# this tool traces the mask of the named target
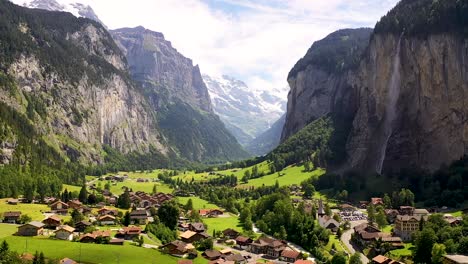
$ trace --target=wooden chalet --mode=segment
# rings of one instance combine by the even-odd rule
[[[59,226],[55,232],[55,235],[57,239],[64,240],[69,240],[69,241],[73,240],[74,234],[73,234],[75,230],[74,228],[67,225],[62,225],[64,226]]]
[[[223,255],[217,250],[207,250],[201,255],[204,257],[209,260],[214,260],[218,259]]]
[[[203,223],[199,223],[199,222],[197,223],[190,223],[189,230],[194,232],[201,233],[205,232],[205,227]]]
[[[192,244],[183,242],[183,241],[176,240],[164,245],[160,247],[161,250],[166,253],[174,256],[181,257],[188,255],[192,255],[197,256],[197,252]]]
[[[105,215],[100,217],[99,216],[98,220],[101,225],[114,225],[116,220],[116,218],[114,216],[110,215]]]
[[[19,225],[17,234],[20,236],[37,236],[42,234],[44,225],[43,223],[35,221],[33,221],[31,222],[20,226]]]
[[[299,252],[292,250],[283,250],[280,257],[280,261],[289,262],[287,263],[292,263],[299,259],[301,255],[300,252]]]
[[[242,236],[238,236],[235,240],[238,247],[242,249],[247,249],[249,246],[253,241],[251,238]]]
[[[69,208],[72,209],[79,209],[84,205],[78,200],[70,200],[68,203]]]
[[[263,254],[271,258],[276,259],[280,257],[282,252],[286,247],[286,243],[282,241],[276,240],[272,238],[264,237],[265,238],[260,238],[256,240],[250,244],[250,252],[254,253],[255,254]]]
[[[75,227],[76,231],[80,232],[84,232],[88,226],[89,227],[93,225],[90,222],[86,221],[82,221],[77,223],[76,222]]]
[[[130,214],[130,222],[133,224],[145,225],[147,223],[148,219],[148,214],[146,210],[133,210]]]
[[[21,212],[19,211],[12,211],[8,212],[5,212],[3,215],[3,223],[6,223],[15,224],[19,222],[21,216]]]
[[[223,236],[228,239],[233,239],[237,238],[240,234],[239,232],[233,229],[229,228],[223,231]]]
[[[125,227],[119,230],[117,234],[116,233],[116,237],[125,239],[126,240],[132,240],[137,237],[141,235],[142,230],[140,227],[132,226],[128,226],[130,227]]]
[[[199,233],[192,231],[189,230],[181,234],[180,235],[181,240],[186,243],[191,243],[199,241],[203,239],[206,239],[210,237],[209,235],[203,232],[201,233]]]
[[[46,228],[50,229],[54,229],[60,226],[61,224],[61,220],[59,216],[55,215],[52,215],[42,221]]]

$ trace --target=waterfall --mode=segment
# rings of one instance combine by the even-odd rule
[[[401,74],[400,70],[401,66],[401,60],[400,56],[401,46],[401,42],[403,37],[402,33],[398,41],[396,52],[393,62],[392,69],[392,75],[389,83],[388,90],[385,112],[383,128],[383,144],[382,144],[379,158],[376,170],[379,174],[381,174],[386,154],[387,147],[389,139],[393,131],[393,124],[397,116],[397,110],[396,108],[398,99],[400,94],[401,78]]]

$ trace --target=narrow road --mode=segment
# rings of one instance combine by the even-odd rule
[[[351,228],[343,233],[341,237],[341,239],[342,243],[346,246],[351,254],[353,254],[357,251],[356,250],[349,240],[351,240],[351,236],[354,232],[354,227],[366,222],[368,222],[366,220],[362,220],[360,221],[355,221],[351,222]],[[360,251],[359,253],[361,257],[361,261],[365,264],[370,262],[368,258],[363,254]]]

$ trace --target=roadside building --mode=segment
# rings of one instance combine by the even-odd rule
[[[253,241],[253,240],[248,237],[240,236],[238,236],[235,240],[238,247],[242,249],[247,249]]]
[[[233,229],[229,228],[223,231],[223,233],[224,237],[228,239],[233,239],[237,238],[240,234],[239,232]]]
[[[209,235],[203,232],[204,233],[199,233],[192,231],[189,230],[181,234],[180,235],[181,240],[186,243],[192,243],[205,239],[209,238]]]
[[[255,254],[262,254],[266,255],[271,258],[275,259],[279,258],[282,252],[286,247],[286,243],[285,242],[266,237],[262,238],[260,238],[256,240],[250,244],[250,252],[254,253]]]
[[[125,227],[119,230],[117,234],[116,233],[116,237],[125,239],[126,240],[132,240],[137,237],[139,237],[142,231],[143,230],[139,227],[133,226],[128,226],[130,227]]]
[[[179,257],[183,257],[188,255],[192,255],[197,256],[197,253],[194,246],[192,244],[183,242],[183,241],[176,240],[162,246],[160,248],[162,251],[168,254]]]
[[[18,227],[18,233],[16,233],[20,236],[37,236],[42,234],[43,232],[44,224],[40,222],[34,221],[31,222]]]

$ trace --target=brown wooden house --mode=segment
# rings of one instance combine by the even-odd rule
[[[37,236],[42,234],[44,225],[43,223],[35,221],[33,221],[31,222],[20,226],[19,225],[17,234],[20,236]]]
[[[56,215],[52,215],[42,221],[46,228],[50,229],[54,229],[61,225],[61,219]]]
[[[21,212],[17,211],[12,211],[8,212],[5,212],[3,215],[3,223],[6,223],[15,224],[19,222],[21,216]]]

